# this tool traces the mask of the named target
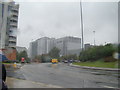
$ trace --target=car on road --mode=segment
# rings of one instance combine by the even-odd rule
[[[74,60],[74,62],[80,62],[80,60]]]
[[[53,64],[58,63],[58,59],[52,59],[52,61],[51,61]]]
[[[68,60],[64,60],[64,63],[68,63]]]

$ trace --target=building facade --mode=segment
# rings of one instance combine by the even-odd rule
[[[37,56],[37,49],[38,49],[37,45],[37,41],[34,41],[30,43],[29,52],[28,56],[32,59],[36,57],[34,56]]]
[[[56,40],[56,47],[60,49],[60,54],[61,56],[66,55],[74,54],[79,55],[79,54],[81,50],[81,39],[79,38],[68,36],[69,37],[65,37],[57,39]]]
[[[44,38],[40,38],[35,41],[30,43],[29,52],[29,57],[33,59],[35,56],[44,54],[48,54],[51,49],[56,45],[54,43],[55,39],[54,38],[42,37]]]
[[[80,38],[72,37],[65,37],[57,39],[53,38],[44,37],[39,39],[38,39],[35,41],[30,43],[29,52],[29,57],[33,59],[35,56],[44,54],[48,54],[50,50],[54,47],[58,47],[56,48],[60,49],[60,54],[61,56],[73,54],[79,55],[79,54],[81,50],[81,40]]]
[[[0,2],[0,50],[2,50],[5,55],[6,53],[6,57],[7,56],[9,60],[15,60],[16,58],[16,50],[17,34],[18,18],[19,8],[19,4],[17,4],[13,1],[9,1],[11,2]]]
[[[48,54],[49,52],[54,46],[55,45],[54,42],[55,39],[53,38],[52,38],[45,37],[41,38],[35,41],[37,41],[37,46],[38,44],[37,49],[37,55]]]

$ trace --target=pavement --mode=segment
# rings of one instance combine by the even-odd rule
[[[62,88],[62,87],[48,84],[44,84],[44,83],[37,82],[26,80],[25,80],[14,78],[7,77],[6,83],[9,89],[10,88]]]

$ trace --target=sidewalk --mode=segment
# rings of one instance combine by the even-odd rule
[[[92,69],[97,70],[101,70],[114,71],[120,71],[120,69],[112,68],[107,68],[95,67],[91,67],[85,66],[73,65],[73,64],[69,66],[76,67],[86,69]]]
[[[62,88],[62,87],[54,85],[41,83],[37,82],[30,81],[28,80],[24,80],[13,78],[7,77],[6,84],[7,82],[8,88]]]

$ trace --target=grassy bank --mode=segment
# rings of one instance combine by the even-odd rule
[[[6,65],[10,64],[14,64],[12,63],[1,63],[5,65],[8,64]]]
[[[110,68],[118,68],[118,61],[114,62],[105,62],[102,60],[97,60],[99,61],[89,62],[91,61],[85,62],[73,63],[75,65],[86,66],[93,67],[97,67]],[[119,66],[119,68],[120,68],[120,67]]]

